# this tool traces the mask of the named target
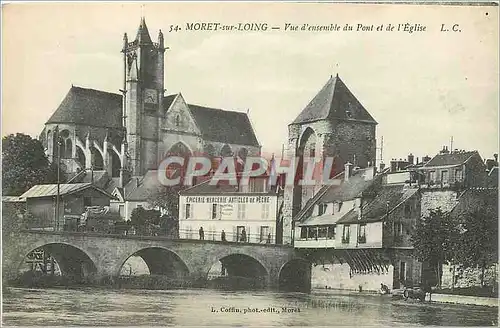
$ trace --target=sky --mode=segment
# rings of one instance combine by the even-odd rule
[[[244,112],[248,111],[258,139],[266,153],[280,153],[282,144],[287,142],[288,126],[333,74],[338,74],[351,91],[378,122],[377,131],[378,148],[383,137],[383,158],[386,163],[392,158],[405,158],[410,152],[417,156],[434,155],[453,138],[453,148],[479,151],[483,158],[491,158],[498,150],[499,67],[498,46],[498,7],[348,4],[256,3],[162,3],[130,4],[109,3],[33,4],[4,4],[2,16],[2,136],[20,131],[36,137],[42,130],[45,122],[56,109],[72,85],[118,93],[123,84],[122,40],[124,31],[134,38],[142,14],[155,41],[160,28],[164,33],[167,50],[165,57],[165,86],[168,94],[181,92],[188,103]],[[187,31],[186,23],[217,22],[222,24],[265,23],[282,29],[250,32],[226,31]],[[425,32],[356,31],[357,24],[383,26],[407,23],[425,26]],[[354,26],[354,31],[284,31],[285,23],[297,24]],[[169,32],[171,25],[180,27],[181,31]],[[460,32],[450,30],[455,23]],[[442,32],[442,23],[450,31]]]

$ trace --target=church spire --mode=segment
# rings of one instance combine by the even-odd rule
[[[144,44],[151,44],[152,42],[144,17],[142,17],[141,20],[141,22],[137,33],[136,40],[137,41],[139,45]]]

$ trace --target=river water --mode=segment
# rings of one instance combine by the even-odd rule
[[[170,325],[193,326],[338,326],[411,326],[434,325],[469,326],[496,326],[498,322],[497,308],[398,301],[383,296],[336,291],[314,291],[310,294],[262,292],[227,292],[203,289],[159,291],[143,290],[111,290],[91,288],[75,289],[44,289],[6,288],[3,295],[3,325],[71,326],[75,325],[94,326],[165,326]]]

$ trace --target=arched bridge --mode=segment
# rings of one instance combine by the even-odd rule
[[[311,263],[297,255],[293,247],[280,245],[239,243],[196,240],[168,239],[163,237],[129,236],[71,232],[54,232],[26,230],[12,233],[3,240],[3,278],[7,281],[16,277],[26,257],[31,251],[41,248],[56,260],[63,275],[89,276],[97,278],[119,276],[123,264],[132,256],[140,256],[147,265],[151,274],[159,274],[182,279],[207,279],[210,270],[214,264],[220,262],[224,265],[228,275],[262,278],[267,288],[306,291],[310,290]]]

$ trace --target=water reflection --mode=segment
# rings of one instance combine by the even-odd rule
[[[176,290],[168,291],[134,290],[110,290],[89,288],[68,290],[60,289],[32,289],[10,288],[4,292],[4,325],[58,325],[63,326],[74,325],[101,326],[138,325],[239,326],[334,326],[339,325],[360,326],[415,325],[465,325],[474,326],[497,325],[497,308],[436,304],[409,303],[375,295],[361,295],[357,293],[325,292],[315,292],[311,294],[258,292],[229,292],[210,290]]]

